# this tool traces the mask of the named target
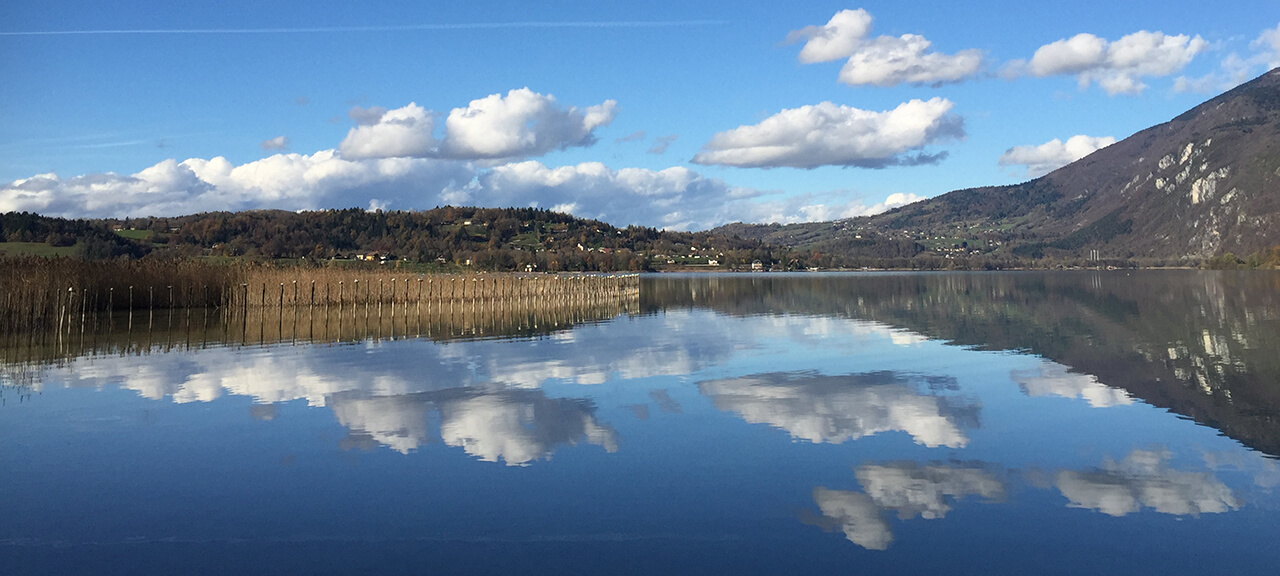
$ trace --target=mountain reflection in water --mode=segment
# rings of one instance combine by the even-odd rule
[[[1126,403],[1131,396],[1195,419],[1272,456],[1280,456],[1280,274],[1267,272],[1137,271],[1078,271],[1070,272],[962,273],[896,273],[755,275],[747,278],[707,276],[663,277],[649,281],[640,297],[644,311],[705,307],[730,315],[802,314],[867,320],[977,350],[1008,350],[1037,354],[1062,366],[1037,376],[1020,373],[1013,376],[1028,394],[1081,396],[1098,407]]]

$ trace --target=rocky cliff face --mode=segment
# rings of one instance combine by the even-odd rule
[[[1247,253],[1280,243],[1280,68],[1199,106],[1169,122],[1141,132],[1044,177],[1042,182],[1060,193],[1053,205],[1066,208],[1064,221],[1043,223],[1047,237],[1072,233],[1115,213],[1120,221],[1133,221],[1128,233],[1116,235],[1105,242],[1107,251],[1131,251],[1138,256],[1213,256],[1224,252]]]

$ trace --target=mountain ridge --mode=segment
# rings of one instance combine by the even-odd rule
[[[1015,255],[1025,257],[1087,257],[1094,249],[1102,259],[1199,261],[1226,253],[1249,254],[1280,244],[1280,72],[1278,68],[1203,103],[1169,121],[1143,130],[1041,177],[1018,184],[956,190],[877,215],[837,221],[783,226],[731,224],[711,230],[784,246],[811,247],[868,231],[909,233],[915,237],[970,237],[996,243]]]

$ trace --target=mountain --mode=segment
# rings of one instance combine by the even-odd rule
[[[1082,258],[1097,249],[1103,258],[1195,262],[1227,253],[1252,254],[1280,244],[1280,67],[1215,98],[1163,124],[1142,131],[1045,176],[1021,184],[958,190],[874,216],[829,223],[782,226],[731,225],[714,231],[783,246],[813,246],[873,231],[922,239],[979,241],[983,252],[1035,258],[1049,256]]]

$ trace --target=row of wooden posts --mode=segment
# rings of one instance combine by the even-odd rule
[[[430,302],[553,299],[564,301],[595,301],[639,294],[639,274],[609,274],[604,275],[443,275],[383,278],[346,281],[312,281],[247,282],[240,285],[238,290],[224,291],[225,308],[232,311],[253,307],[340,306],[352,304],[409,304]]]
[[[246,314],[249,308],[358,306],[457,302],[542,301],[592,303],[639,296],[639,274],[489,275],[444,275],[354,278],[350,282],[328,278],[322,280],[292,279],[285,282],[286,275],[278,273],[269,278],[256,279],[233,286],[129,286],[118,295],[113,287],[105,291],[72,287],[50,293],[35,291],[20,299],[7,295],[0,321],[0,332],[8,333],[47,330],[67,334],[78,327],[82,331],[94,311],[125,311],[132,326],[134,312],[147,312],[149,324],[156,309],[219,309],[224,317]]]
[[[298,343],[345,342],[409,338],[444,339],[530,335],[544,333],[583,322],[606,320],[622,314],[639,314],[639,295],[634,294],[616,299],[600,301],[562,301],[557,299],[440,301],[418,303],[360,306],[251,306],[243,315],[233,314],[220,318],[216,311],[187,308],[138,312],[92,313],[65,332],[44,331],[12,334],[0,333],[0,383],[6,380],[5,367],[49,363],[86,355],[144,353],[220,345],[259,345],[283,342]]]

